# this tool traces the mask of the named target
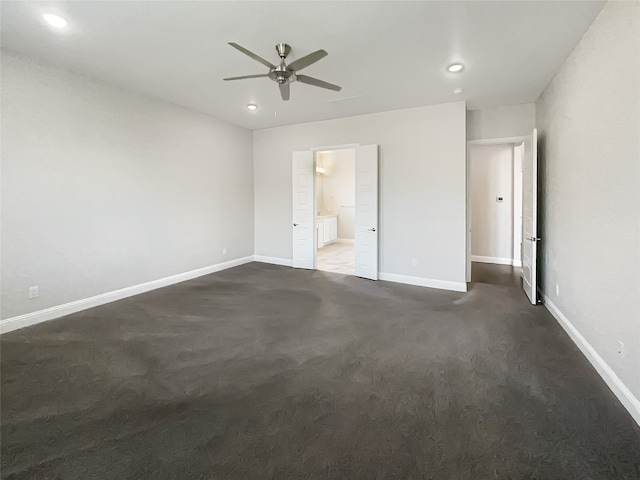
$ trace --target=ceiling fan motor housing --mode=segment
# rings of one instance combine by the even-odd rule
[[[268,75],[274,81],[280,84],[287,82],[294,72],[287,67],[283,61],[283,63],[270,71]]]

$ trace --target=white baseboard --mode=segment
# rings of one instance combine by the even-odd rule
[[[264,263],[292,267],[292,260],[278,257],[271,257],[258,255],[254,255],[253,258],[254,261]]]
[[[417,277],[404,275],[380,272],[379,275],[379,279],[387,281],[425,287],[462,292],[467,292],[467,286],[466,282],[457,282],[438,280],[421,277]]]
[[[510,258],[496,257],[481,256],[475,255],[471,255],[471,261],[475,262],[496,264],[517,266],[520,267],[522,266],[520,261],[514,260]]]
[[[253,255],[174,275],[90,297],[41,310],[5,319],[0,321],[0,334],[5,333],[54,319],[91,308],[167,286],[248,263],[253,261]]]
[[[252,255],[155,280],[63,304],[37,311],[5,319],[0,320],[0,335],[9,332],[68,315],[160,288],[255,261],[265,263],[291,267],[292,260],[283,258]],[[466,292],[466,282],[452,282],[385,273],[379,273],[380,279],[394,282],[433,288]]]
[[[635,421],[640,425],[640,402],[626,386],[593,347],[582,335],[569,320],[548,297],[543,296],[544,304],[547,309],[551,313],[599,374],[614,394],[628,411]]]
[[[437,280],[420,277],[416,277],[389,273],[379,272],[379,279],[381,280],[418,286],[463,292],[467,292],[467,286],[466,282],[456,282]],[[257,262],[268,263],[278,265],[292,267],[292,260],[275,257],[268,257],[255,255],[253,259]]]
[[[336,241],[337,241],[337,243],[351,244],[355,244],[355,240],[353,239],[338,238]]]

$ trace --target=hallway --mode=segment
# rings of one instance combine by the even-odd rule
[[[520,287],[522,282],[521,277],[521,269],[513,266],[476,262],[472,262],[471,284],[481,283],[486,284],[508,286],[515,286]]]

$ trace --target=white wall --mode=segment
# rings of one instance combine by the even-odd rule
[[[326,173],[322,178],[323,211],[327,213],[338,215],[338,238],[345,239],[355,239],[355,149],[343,149],[318,153],[322,160]]]
[[[465,102],[447,104],[417,108],[260,130],[254,131],[255,217],[255,246],[257,255],[291,260],[292,253],[291,214],[292,210],[291,175],[292,151],[318,147],[351,144],[379,144],[380,166],[379,230],[380,248],[380,268],[382,272],[453,282],[465,282]],[[412,267],[412,259],[417,259],[417,267]]]
[[[537,102],[537,124],[541,134],[540,148],[543,204],[542,219],[542,288],[551,303],[562,313],[635,396],[640,399],[640,243],[640,62],[640,3],[615,1],[607,4]],[[624,355],[617,353],[618,341],[624,341]],[[640,402],[635,419],[640,423]]]
[[[467,140],[474,140],[523,136],[531,134],[535,124],[535,104],[530,103],[518,105],[467,111]]]
[[[482,257],[486,260],[495,259],[495,263],[511,263],[513,255],[513,146],[509,144],[471,145],[469,149],[471,205],[472,209],[471,216],[471,252],[472,256]],[[497,197],[504,197],[502,202],[497,202]]]
[[[252,132],[177,106],[146,97],[61,69],[45,66],[25,58],[2,52],[2,218],[2,318],[12,317],[217,263],[253,254]],[[39,298],[28,300],[28,287],[39,285]],[[228,255],[222,256],[222,247],[228,248]]]

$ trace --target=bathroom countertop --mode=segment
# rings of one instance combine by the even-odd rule
[[[319,219],[335,217],[339,216],[336,214],[328,214],[326,215],[317,215],[316,218]]]

